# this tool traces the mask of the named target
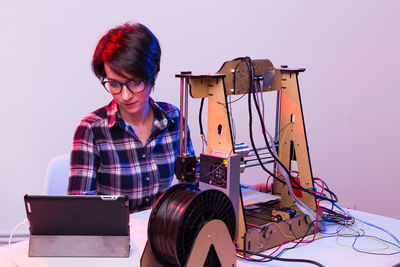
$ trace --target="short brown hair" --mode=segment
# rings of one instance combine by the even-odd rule
[[[106,74],[104,64],[107,63],[113,72],[121,76],[125,77],[124,73],[144,80],[154,84],[156,76],[160,69],[161,50],[158,39],[155,36],[147,27],[139,23],[131,24],[127,23],[109,30],[100,40],[93,55],[92,64],[92,69],[96,76],[100,79],[106,78]]]

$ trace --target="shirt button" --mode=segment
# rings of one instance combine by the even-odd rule
[[[148,177],[144,178],[148,181],[151,179]]]
[[[144,154],[142,154],[142,158],[145,158],[147,156]]]
[[[149,198],[147,196],[145,199],[146,202],[149,202]]]

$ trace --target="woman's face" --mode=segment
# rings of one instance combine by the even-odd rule
[[[139,93],[134,93],[129,90],[126,86],[123,86],[122,91],[118,94],[111,94],[119,107],[119,110],[123,119],[130,121],[133,119],[138,119],[145,114],[149,107],[149,98],[152,87],[152,84],[148,82],[145,82],[145,87],[143,91]],[[121,76],[111,70],[111,68],[105,63],[105,71],[107,76],[107,80],[111,80],[116,81],[121,83],[125,83],[131,80],[138,81],[138,79],[129,75],[125,75],[126,77]]]

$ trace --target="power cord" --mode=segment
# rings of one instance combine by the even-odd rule
[[[14,233],[21,225],[25,225],[28,229],[30,226],[29,221],[26,217],[24,220],[16,225],[10,234],[8,245],[9,247],[9,256],[11,263],[18,267],[20,267],[20,265],[18,265],[13,257],[12,250],[12,245],[11,247],[12,242],[12,238],[14,234]]]

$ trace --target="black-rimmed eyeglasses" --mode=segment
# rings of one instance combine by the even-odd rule
[[[121,93],[123,86],[126,86],[128,90],[132,92],[133,93],[138,93],[142,92],[145,88],[145,81],[143,80],[136,81],[132,80],[130,80],[125,83],[109,79],[104,79],[100,82],[108,92],[112,94],[117,94]]]

